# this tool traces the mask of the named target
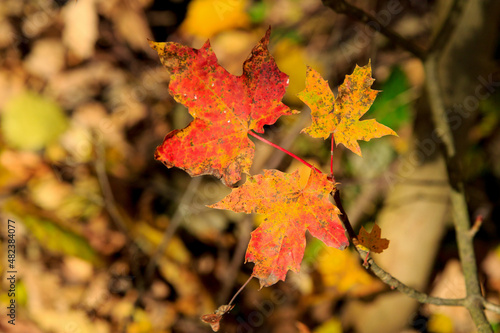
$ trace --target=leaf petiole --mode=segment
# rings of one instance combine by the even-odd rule
[[[287,150],[277,145],[258,135],[252,131],[248,131],[248,134],[267,144],[268,144],[277,149],[287,154],[305,165],[319,173],[322,173],[319,169],[315,167],[301,158]]]
[[[330,176],[333,182],[335,183],[335,179],[333,173],[333,151],[335,147],[335,141],[333,133],[331,135],[331,153],[330,170]]]
[[[248,279],[240,288],[235,294],[230,301],[229,300],[228,306],[230,306],[237,296],[246,286],[254,276],[252,274]]]

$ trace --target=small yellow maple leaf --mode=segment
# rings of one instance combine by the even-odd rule
[[[337,98],[335,98],[327,82],[312,68],[308,67],[306,75],[306,89],[299,93],[298,97],[311,108],[312,125],[302,130],[313,137],[327,139],[333,133],[337,145],[341,144],[361,157],[361,151],[357,140],[368,141],[373,138],[377,138],[387,135],[397,135],[393,130],[379,123],[375,119],[359,120],[368,110],[374,101],[378,92],[370,88],[374,80],[371,76],[371,67],[370,63],[363,67],[356,66],[352,74],[346,76],[344,83],[340,86]]]

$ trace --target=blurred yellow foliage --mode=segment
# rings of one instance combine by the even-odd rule
[[[355,254],[347,250],[342,251],[331,248],[325,248],[323,252],[318,256],[318,269],[326,287],[334,287],[339,296],[344,294],[357,295],[361,295],[369,293],[379,289],[381,285],[379,281],[371,277],[365,270],[360,263],[359,257]]]
[[[96,216],[100,211],[102,206],[102,202],[99,185],[96,179],[83,177],[75,180],[73,184],[67,183],[56,178],[54,174],[51,173],[40,177],[31,179],[28,183],[28,187],[30,191],[30,196],[34,203],[43,209],[52,212],[59,218],[63,220],[74,218],[91,218]]]
[[[289,84],[284,98],[291,103],[299,104],[302,103],[296,95],[301,91],[305,89],[306,73],[306,65],[313,67],[321,72],[322,70],[322,66],[308,58],[303,46],[296,43],[288,38],[284,38],[277,43],[272,53],[280,70],[289,75]]]
[[[314,328],[313,333],[343,333],[341,321],[337,318],[333,318],[325,322],[315,329]]]
[[[453,325],[453,321],[447,316],[443,314],[439,313],[435,313],[430,316],[427,329],[428,329],[428,332],[437,333],[450,333],[454,332]]]
[[[237,28],[246,28],[249,24],[249,17],[245,10],[247,4],[247,0],[193,0],[189,5],[186,17],[181,26],[181,30],[187,33],[203,38],[209,38],[222,31]]]
[[[151,321],[148,315],[144,310],[140,309],[135,309],[134,313],[133,314],[133,321],[132,323],[128,325],[127,333],[146,333],[151,332],[153,328],[151,322]]]
[[[169,259],[165,258],[161,258],[158,263],[159,272],[168,283],[172,285],[178,295],[175,305],[178,312],[189,316],[195,316],[201,313],[207,313],[213,311],[215,306],[210,296],[203,287],[198,276],[189,270],[188,266],[176,263]]]
[[[152,254],[162,241],[163,236],[164,232],[156,229],[144,222],[139,222],[134,225],[134,233],[135,237],[140,240],[144,247],[143,250],[147,251],[147,252]],[[169,242],[164,254],[169,258],[178,263],[185,264],[189,264],[190,260],[190,253],[182,241],[177,237],[172,237]]]
[[[258,34],[254,31],[231,30],[229,31],[225,31],[210,39],[212,47],[213,47],[220,65],[233,75],[241,75],[243,72],[243,63],[248,57],[253,47],[260,39],[265,32],[260,30]]]
[[[66,130],[68,123],[67,119],[61,107],[56,103],[44,97],[38,95],[32,92],[25,92],[13,98],[6,104],[2,114],[1,121],[2,134],[5,140],[10,146],[24,150],[37,150],[42,148],[54,141]]]
[[[30,230],[32,234],[39,242],[43,247],[55,253],[76,256],[80,258],[91,262],[99,266],[101,261],[95,250],[90,246],[85,238],[69,230],[64,229],[52,221],[45,219],[41,219],[34,216],[25,216],[23,220],[25,226]]]

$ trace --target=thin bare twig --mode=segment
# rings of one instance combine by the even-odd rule
[[[369,257],[369,252],[363,250],[356,246],[354,247],[359,254],[360,258],[364,260],[368,258],[366,261],[370,270],[383,282],[388,285],[393,289],[396,289],[406,295],[422,303],[447,306],[464,306],[466,299],[448,299],[430,296],[406,285],[378,266],[373,259],[374,258]],[[340,217],[352,243],[357,245],[357,237],[351,225],[348,217],[343,207],[340,197],[340,191],[336,190],[334,194],[334,200],[341,213]]]
[[[110,216],[112,221],[119,230],[130,240],[132,240],[132,238],[126,224],[121,215],[117,207],[116,203],[109,181],[106,171],[105,162],[106,161],[105,157],[104,146],[98,142],[95,147],[96,158],[94,162],[94,166],[99,184],[102,192],[103,196],[104,205],[107,211]]]
[[[158,261],[163,254],[173,236],[180,225],[184,216],[183,215],[182,208],[188,203],[192,201],[193,197],[201,182],[202,177],[195,177],[191,178],[190,182],[182,197],[174,214],[170,220],[169,224],[163,235],[162,239],[155,252],[151,257],[146,268],[146,281],[151,282],[152,277]]]
[[[488,310],[498,314],[500,314],[500,305],[495,304],[490,302],[485,299],[483,300],[483,304],[486,310]]]
[[[458,299],[450,299],[430,296],[427,294],[419,291],[406,285],[388,273],[377,265],[373,259],[374,258],[369,257],[367,261],[371,271],[381,280],[392,288],[397,290],[422,303],[432,304],[436,305],[447,306],[465,306],[466,299],[462,298]],[[358,249],[360,256],[365,256],[369,254],[365,251]]]
[[[218,299],[218,303],[222,303],[229,295],[232,289],[237,276],[240,270],[240,267],[243,263],[244,256],[249,240],[253,222],[252,215],[247,215],[239,225],[240,230],[239,231],[240,234],[236,248],[232,257],[228,268],[222,282],[221,290],[217,298]]]
[[[403,37],[388,27],[384,23],[379,21],[376,17],[350,4],[344,0],[323,0],[323,4],[338,13],[345,14],[363,23],[367,26],[381,33],[389,39],[394,44],[403,48],[414,55],[418,58],[423,60],[425,57],[425,51],[421,48]]]
[[[139,266],[140,260],[136,259],[143,253],[140,248],[130,233],[125,222],[118,209],[105,167],[106,158],[104,145],[100,142],[96,142],[94,146],[96,157],[94,164],[94,166],[98,180],[103,196],[104,205],[106,210],[110,216],[112,221],[117,228],[124,234],[128,241],[127,246],[129,253],[129,262],[133,276],[136,281],[136,285],[140,295],[142,295],[145,289],[144,277]],[[128,316],[124,322],[122,332],[127,332],[128,326],[133,320],[132,316]],[[138,305],[139,297],[134,304],[135,309]]]
[[[466,0],[455,0],[449,10],[446,18],[435,37],[426,53],[426,57],[434,53],[439,52],[447,45],[461,17]]]
[[[234,300],[235,300],[238,295],[246,286],[254,276],[252,274],[248,279],[240,288],[231,299],[228,304],[229,305],[231,305]]]

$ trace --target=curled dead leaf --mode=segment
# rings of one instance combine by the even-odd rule
[[[204,322],[210,324],[211,327],[214,332],[217,332],[220,328],[220,321],[225,313],[229,312],[233,307],[234,309],[234,305],[228,305],[230,304],[226,305],[221,305],[213,314],[209,314],[203,315],[199,318]]]
[[[380,253],[384,250],[388,248],[389,244],[389,240],[381,237],[381,228],[375,224],[369,234],[362,225],[360,232],[358,236],[358,240],[359,244],[367,248],[370,252]]]

